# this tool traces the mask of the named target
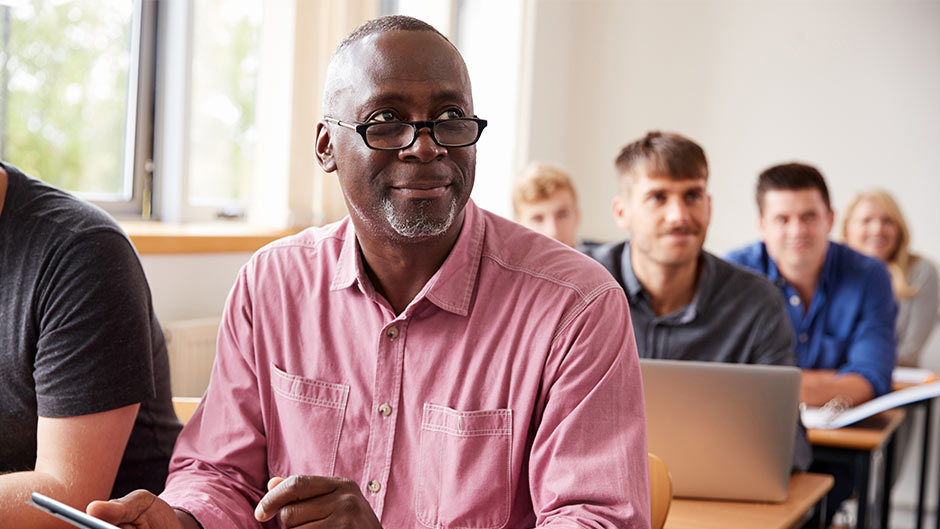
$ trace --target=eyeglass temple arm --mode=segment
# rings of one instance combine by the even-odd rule
[[[358,130],[356,125],[341,121],[334,118],[325,117],[324,120],[329,123],[333,123],[339,126],[352,130]]]

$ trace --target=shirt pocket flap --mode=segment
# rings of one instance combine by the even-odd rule
[[[349,392],[349,386],[310,379],[288,373],[271,364],[271,385],[274,392],[288,399],[338,409],[345,409]]]
[[[442,406],[426,403],[423,410],[422,429],[441,432],[457,436],[478,436],[511,435],[512,429],[512,421],[511,410],[505,409],[461,412]]]

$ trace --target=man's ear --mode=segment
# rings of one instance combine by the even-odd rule
[[[835,212],[834,210],[830,208],[826,217],[826,220],[828,224],[827,233],[831,233],[834,223]]]
[[[630,231],[629,214],[627,201],[623,196],[618,194],[613,198],[612,205],[612,210],[615,221],[619,228],[625,231]]]
[[[336,170],[336,163],[334,157],[334,152],[332,142],[332,137],[329,128],[325,122],[321,120],[317,123],[316,132],[316,156],[319,164],[324,171],[328,173]]]

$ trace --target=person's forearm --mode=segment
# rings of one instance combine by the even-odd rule
[[[804,370],[800,394],[800,401],[812,406],[821,406],[838,397],[844,398],[850,405],[854,406],[871,399],[874,395],[874,390],[866,378],[856,373],[848,373],[842,374],[829,370]]]
[[[3,513],[2,527],[14,527],[20,529],[68,529],[72,526],[26,503],[30,498],[32,492],[38,492],[68,504],[84,512],[85,504],[78,505],[83,501],[80,494],[71,494],[68,487],[53,476],[42,472],[30,471],[25,471],[0,475],[0,513]]]

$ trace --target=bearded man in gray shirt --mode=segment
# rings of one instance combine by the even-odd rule
[[[604,265],[625,290],[629,302],[639,355],[644,358],[780,365],[794,365],[794,336],[778,289],[765,278],[704,251],[703,246],[711,214],[711,199],[706,190],[708,170],[705,154],[699,145],[682,135],[654,131],[623,148],[616,160],[620,191],[614,199],[613,210],[618,226],[631,234],[631,240],[584,249],[585,253]],[[809,466],[811,451],[800,426],[793,466],[804,471]]]

